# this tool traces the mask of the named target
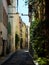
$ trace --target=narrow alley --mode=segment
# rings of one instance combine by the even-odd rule
[[[21,50],[17,51],[12,55],[11,56],[8,60],[3,63],[2,65],[35,65],[33,61],[33,58],[32,58],[27,50]]]
[[[0,65],[49,65],[49,0],[0,0]]]

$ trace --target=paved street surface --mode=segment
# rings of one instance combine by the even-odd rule
[[[11,56],[7,61],[2,64],[3,65],[35,65],[32,58],[29,53],[29,52],[24,50],[21,50],[17,51],[12,55]]]

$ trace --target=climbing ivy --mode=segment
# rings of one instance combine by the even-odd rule
[[[48,20],[42,21],[38,21],[36,20],[32,22],[30,28],[30,47],[31,45],[30,50],[34,50],[35,50],[36,54],[38,57],[39,58],[40,57],[41,59],[40,64],[42,62],[42,58],[46,58],[47,59],[46,57],[49,57],[49,26],[48,28],[49,24]],[[47,64],[49,61],[46,61]],[[41,64],[44,65],[44,64],[45,63]],[[43,62],[45,61],[44,59]],[[31,47],[32,47],[32,48],[31,49]],[[32,52],[33,51],[31,51],[31,52]]]

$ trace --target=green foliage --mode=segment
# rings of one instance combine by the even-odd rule
[[[9,21],[8,24],[8,34],[11,34],[11,25]]]
[[[39,57],[37,60],[39,64],[40,65],[46,65],[47,63],[47,58],[43,58]]]
[[[30,28],[30,50],[34,50],[32,49],[36,50],[33,48],[35,48],[34,45],[35,41],[34,43],[35,40],[34,37],[35,31],[34,31],[36,27],[37,29],[37,26],[39,22],[40,21],[35,19],[35,21],[32,21]],[[33,51],[31,51],[31,52],[32,52]]]
[[[28,0],[25,0],[25,5],[29,4],[28,3]]]
[[[49,57],[49,23],[48,20],[45,20],[45,21],[39,21],[38,22],[35,20],[34,22],[31,23],[31,27],[30,27],[30,41],[31,43],[30,43],[30,46],[32,47],[31,50],[34,50],[34,57],[36,52],[37,57],[40,62],[39,63],[40,65],[46,65],[46,63],[49,63],[49,61],[45,61],[45,59],[44,58],[46,58],[48,56]],[[38,57],[40,57],[39,59]],[[47,52],[47,55],[46,55]],[[43,58],[43,57],[45,57]],[[47,59],[46,59],[47,60]],[[48,64],[49,65],[49,64]]]
[[[33,38],[35,34],[35,29],[36,29],[39,22],[40,21],[36,20],[32,22],[30,28],[30,37],[32,42],[33,42]]]
[[[25,5],[29,4],[27,3],[32,4],[32,0],[25,0]]]
[[[30,5],[34,4],[35,1],[39,2],[40,4],[43,0],[25,0],[25,2],[26,6],[29,2]]]

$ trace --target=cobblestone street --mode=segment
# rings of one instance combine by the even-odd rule
[[[7,61],[2,64],[3,65],[35,65],[32,58],[29,53],[30,52],[28,52],[24,50],[20,50],[18,51],[17,51],[12,55],[11,56]]]

